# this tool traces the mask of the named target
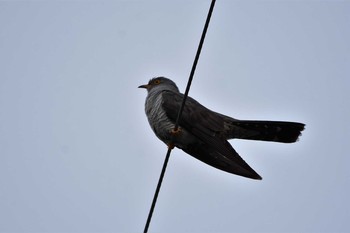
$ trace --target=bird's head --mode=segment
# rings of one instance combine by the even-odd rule
[[[178,88],[175,83],[171,80],[167,78],[163,77],[154,77],[156,78],[152,78],[148,83],[149,84],[141,85],[137,88],[144,88],[149,92],[153,90],[168,90],[172,91],[179,92]]]

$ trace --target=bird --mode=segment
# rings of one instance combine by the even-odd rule
[[[226,172],[252,179],[260,180],[263,178],[245,162],[228,141],[230,139],[241,139],[267,141],[286,143],[292,143],[296,142],[304,129],[305,124],[296,122],[252,120],[239,120],[211,110],[207,108],[192,98],[188,96],[186,100],[177,130],[174,129],[178,113],[183,100],[184,95],[180,92],[175,82],[168,78],[160,76],[152,78],[147,84],[141,85],[137,88],[143,88],[147,90],[147,96],[145,102],[145,112],[149,123],[156,136],[170,148],[176,147],[197,159],[211,166]]]

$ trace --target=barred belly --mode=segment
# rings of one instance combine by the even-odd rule
[[[170,143],[172,136],[170,132],[174,129],[175,125],[167,116],[166,113],[162,107],[162,95],[159,93],[151,93],[146,99],[145,109],[148,120],[150,125],[156,136],[166,144]],[[195,137],[184,129],[179,127],[181,131],[180,135],[179,135],[174,138],[174,142],[177,147],[182,148],[186,147],[187,144],[197,141]]]

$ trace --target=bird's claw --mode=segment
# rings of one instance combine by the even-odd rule
[[[174,149],[174,143],[168,143],[167,145],[169,149],[172,149],[170,150]]]
[[[181,133],[181,129],[179,128],[175,129],[173,129],[169,132],[174,136],[176,136],[180,134]]]
[[[180,134],[182,130],[178,127],[177,129],[173,128],[175,129],[171,129],[169,133],[174,137],[179,135]],[[169,149],[173,149],[175,146],[176,145],[172,142],[168,143],[167,144],[167,145]]]

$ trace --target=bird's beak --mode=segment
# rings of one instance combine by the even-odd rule
[[[151,86],[147,84],[143,85],[141,85],[137,88],[143,88],[147,89]]]

